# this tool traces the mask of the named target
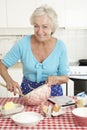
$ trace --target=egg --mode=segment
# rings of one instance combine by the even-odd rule
[[[60,110],[60,105],[56,104],[55,104],[52,109],[52,111],[57,112]]]

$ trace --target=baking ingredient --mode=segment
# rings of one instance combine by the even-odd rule
[[[45,113],[49,112],[48,111],[48,106],[44,105],[42,107],[42,111]]]
[[[60,115],[63,113],[65,113],[65,111],[63,111],[63,110],[59,104],[53,104],[55,105],[50,105],[48,106],[44,105],[43,104],[41,108],[44,116],[48,117]]]
[[[14,109],[14,103],[12,102],[7,102],[3,107],[4,110],[10,110]]]
[[[55,104],[52,109],[52,111],[57,112],[60,110],[60,105],[56,104]]]

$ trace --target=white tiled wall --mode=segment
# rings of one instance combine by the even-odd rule
[[[85,29],[60,29],[62,30],[58,30],[55,34],[55,36],[56,36],[65,42],[65,43],[67,47],[69,60],[70,62],[74,61],[78,61],[80,59],[87,59],[87,52],[86,54],[87,48],[87,30]]]
[[[2,38],[1,36],[0,41],[0,59],[9,51],[16,41],[16,38],[9,37],[11,38],[6,37]]]

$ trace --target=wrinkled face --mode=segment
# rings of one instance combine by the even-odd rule
[[[50,19],[45,15],[41,16],[35,17],[34,22],[34,32],[36,37],[38,41],[42,42],[48,40],[51,36],[52,28],[52,24]]]

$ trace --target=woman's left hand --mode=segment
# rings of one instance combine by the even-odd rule
[[[46,81],[46,82],[49,86],[58,84],[58,77],[56,76],[49,76],[47,80]]]
[[[48,76],[48,80],[47,78],[46,82],[49,86],[59,84],[59,85],[64,83],[68,82],[68,78],[69,80],[68,76]]]

